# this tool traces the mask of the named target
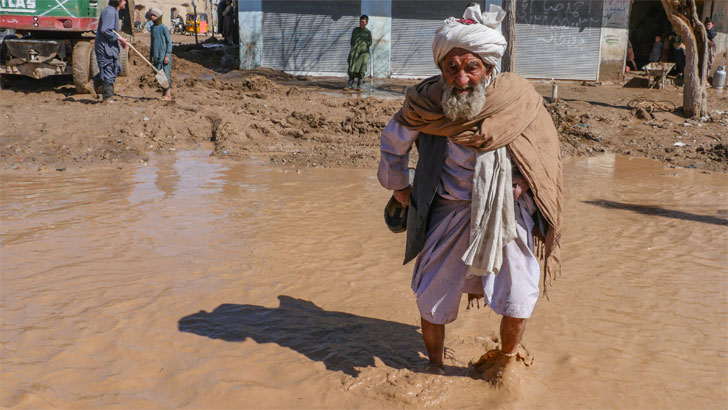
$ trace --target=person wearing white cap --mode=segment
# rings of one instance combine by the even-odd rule
[[[150,11],[150,17],[154,24],[150,32],[150,60],[156,69],[164,72],[170,85],[171,83],[171,70],[172,40],[168,28],[162,22],[162,11],[158,8],[152,8]],[[171,100],[171,92],[169,87],[162,89],[163,93],[162,99],[166,100]]]
[[[436,31],[432,46],[434,62],[441,72],[408,89],[404,103],[383,131],[380,141],[381,157],[377,176],[384,187],[394,191],[394,197],[404,206],[409,205],[406,227],[407,241],[404,264],[416,258],[411,286],[416,296],[425,344],[431,368],[440,372],[444,367],[445,324],[456,320],[463,293],[468,293],[470,298],[484,297],[487,304],[502,317],[500,348],[488,352],[473,365],[473,375],[496,382],[506,366],[516,364],[519,358],[518,346],[539,295],[540,258],[544,263],[544,293],[548,279],[560,271],[559,248],[561,229],[561,169],[558,134],[540,96],[526,80],[512,73],[498,73],[498,64],[507,47],[506,41],[496,29],[506,14],[501,8],[492,6],[488,13],[482,13],[478,5],[471,3],[461,19],[449,18]],[[408,172],[408,153],[416,141],[419,155],[414,181],[410,186]]]

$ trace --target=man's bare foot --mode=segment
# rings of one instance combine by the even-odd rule
[[[426,373],[437,375],[445,375],[445,372],[443,367],[438,365],[434,363],[429,363],[426,369],[425,370]]]
[[[477,362],[471,364],[470,377],[484,380],[494,385],[501,385],[506,374],[519,360],[523,360],[518,353],[513,356],[508,356],[498,349],[487,351]]]

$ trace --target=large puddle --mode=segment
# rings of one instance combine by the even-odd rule
[[[728,394],[728,176],[664,168],[655,162],[611,156],[573,160],[565,164],[564,272],[549,289],[550,300],[540,299],[523,341],[535,359],[532,366],[520,373],[521,383],[498,390],[456,372],[446,376],[423,373],[425,361],[417,311],[408,283],[412,266],[401,266],[404,236],[388,233],[380,215],[389,194],[378,185],[374,170],[311,169],[298,173],[252,164],[214,162],[202,152],[185,152],[151,160],[147,166],[131,170],[105,170],[37,176],[2,175],[2,240],[0,406],[36,408],[40,407],[347,408],[483,407],[542,408],[725,408]],[[486,309],[463,309],[458,320],[448,328],[446,343],[451,364],[476,360],[497,328],[499,317]]]

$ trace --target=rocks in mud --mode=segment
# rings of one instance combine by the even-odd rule
[[[707,152],[712,156],[714,160],[719,161],[728,161],[728,144],[721,143],[717,143],[711,147]]]
[[[253,76],[246,79],[241,82],[240,85],[241,90],[254,91],[262,91],[272,93],[278,93],[282,91],[282,87],[270,80],[264,77],[260,76]]]
[[[595,142],[602,142],[603,135],[598,135],[589,130],[589,124],[586,122],[592,118],[591,114],[585,113],[578,117],[569,114],[566,104],[558,100],[558,102],[544,104],[550,113],[558,131],[562,139],[570,140],[570,142],[575,149],[587,152],[594,151],[588,147],[581,147],[584,138]],[[577,136],[577,140],[572,138]]]
[[[185,78],[182,82],[182,86],[189,88],[194,88],[197,84],[201,83],[199,79],[194,77],[188,77],[190,78]]]
[[[638,118],[644,120],[650,120],[654,119],[654,115],[653,115],[642,107],[639,107],[634,110],[633,111],[633,115],[634,115]]]
[[[160,88],[153,73],[147,72],[138,77],[137,83],[138,87],[143,89],[146,88]]]

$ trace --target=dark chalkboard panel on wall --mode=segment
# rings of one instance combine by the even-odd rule
[[[583,0],[517,0],[516,24],[524,24],[569,27],[577,27],[580,29],[601,27],[602,21],[603,5],[603,1]]]

